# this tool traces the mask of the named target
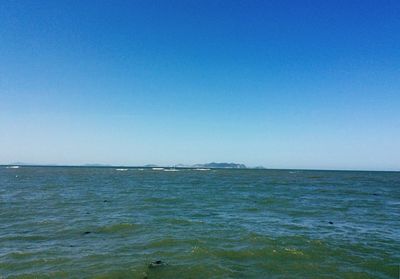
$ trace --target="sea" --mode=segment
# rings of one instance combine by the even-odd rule
[[[176,169],[154,168],[0,166],[0,278],[238,278],[399,278],[400,252],[400,172],[336,171],[245,169]]]

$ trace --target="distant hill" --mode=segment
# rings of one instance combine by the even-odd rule
[[[191,167],[198,168],[221,168],[238,169],[243,169],[247,168],[246,165],[242,164],[232,163],[221,163],[211,162],[213,163],[199,164],[194,165]]]

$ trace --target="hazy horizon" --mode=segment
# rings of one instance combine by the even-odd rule
[[[177,167],[190,168],[196,165],[201,165],[211,163],[227,163],[242,164],[239,162],[210,162],[206,163],[186,164],[177,163],[171,164],[156,164],[152,163],[138,164],[117,164],[95,163],[66,164],[50,163],[34,163],[24,162],[14,161],[16,162],[4,163],[0,163],[0,166],[26,166],[63,167],[122,167],[132,168],[149,167]],[[400,169],[367,169],[345,168],[297,168],[275,167],[271,167],[260,165],[248,165],[244,164],[247,169],[254,169],[277,170],[293,170],[316,171],[367,171],[396,172],[400,171]],[[225,169],[236,169],[234,168],[222,168]]]
[[[95,163],[114,165],[166,165],[217,162],[233,162],[278,169],[400,170],[400,36],[400,1],[293,2],[289,1],[203,1],[199,2],[103,1],[92,3],[64,1],[5,1],[0,2],[0,165],[13,163],[76,165]]]

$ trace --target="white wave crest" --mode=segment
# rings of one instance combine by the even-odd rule
[[[7,166],[6,168],[14,169],[18,169],[20,167],[18,166]]]

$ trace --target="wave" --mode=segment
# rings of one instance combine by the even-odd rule
[[[164,169],[164,171],[171,172],[176,172],[180,170],[175,169]]]
[[[121,168],[117,168],[116,171],[127,171],[128,169]]]
[[[164,170],[164,168],[159,167],[156,167],[152,168],[152,170]]]
[[[8,166],[5,168],[12,169],[17,169],[21,167],[19,166]]]
[[[181,201],[181,199],[177,197],[147,197],[149,198],[144,198],[143,201],[147,203],[173,203],[175,204]]]
[[[207,168],[196,168],[193,170],[202,171],[208,171],[212,169]]]
[[[138,226],[137,224],[127,223],[116,223],[118,224],[113,224],[101,227],[98,231],[98,232],[105,233],[115,233],[129,231],[136,229]]]

